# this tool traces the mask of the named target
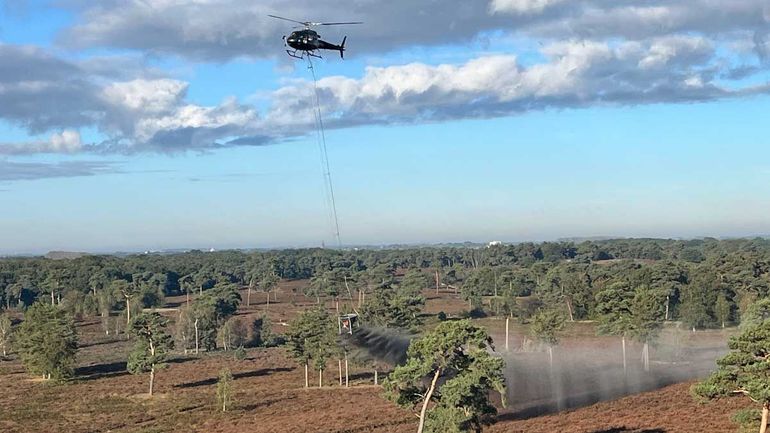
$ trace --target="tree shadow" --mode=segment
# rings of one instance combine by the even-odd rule
[[[384,429],[390,428],[412,423],[412,420],[397,420],[393,421],[389,421],[381,422],[373,424],[369,424],[354,428],[343,430],[339,430],[339,433],[350,433],[365,432],[378,431]]]
[[[75,377],[79,380],[88,381],[102,378],[122,376],[123,375],[128,374],[127,369],[127,361],[117,361],[119,362],[106,363],[80,367],[75,369]]]
[[[294,400],[298,397],[294,396],[288,396],[290,397],[272,399],[260,401],[259,403],[240,406],[239,405],[236,409],[246,412],[255,410],[259,408],[266,407],[278,403],[291,400]]]
[[[98,364],[86,366],[78,367],[75,370],[75,379],[81,381],[88,381],[112,377],[118,377],[129,374],[127,370],[127,361],[117,361],[115,362]],[[166,361],[167,364],[179,364],[194,360],[197,358],[174,358]]]
[[[123,337],[123,339],[118,338],[120,339],[114,339],[102,340],[93,342],[85,343],[79,343],[78,345],[78,349],[111,344],[123,342],[127,341]]]
[[[591,433],[666,433],[666,430],[660,429],[648,429],[642,430],[630,429],[626,427],[615,427],[603,430],[598,430]]]
[[[292,368],[280,367],[282,368],[271,368],[263,369],[247,372],[233,374],[233,379],[236,380],[246,378],[266,376],[275,373],[292,371]],[[174,385],[175,388],[192,388],[202,386],[209,386],[217,383],[219,379],[217,378],[209,378],[203,380]]]

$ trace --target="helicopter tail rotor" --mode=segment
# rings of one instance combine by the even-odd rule
[[[340,53],[341,59],[345,60],[344,59],[345,44],[346,42],[347,36],[345,36],[342,41],[340,45]]]

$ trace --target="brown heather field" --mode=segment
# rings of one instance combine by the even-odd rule
[[[401,409],[381,397],[381,388],[373,386],[372,372],[354,368],[351,372],[351,388],[339,387],[336,364],[326,371],[325,388],[304,388],[302,370],[279,348],[249,350],[247,360],[235,360],[231,353],[218,353],[190,356],[176,355],[168,367],[157,374],[155,397],[146,397],[147,377],[130,375],[125,370],[125,360],[131,343],[105,336],[96,318],[78,322],[81,342],[77,378],[67,385],[51,385],[29,377],[16,359],[0,362],[0,433],[105,432],[268,432],[272,433],[311,432],[413,432],[416,427],[416,418],[409,411]],[[729,432],[737,430],[730,420],[730,414],[744,403],[738,399],[703,405],[694,402],[689,393],[690,383],[683,383],[561,413],[529,417],[514,408],[501,412],[500,421],[484,431],[495,432],[539,433],[565,432],[576,433],[676,433]],[[292,288],[300,287],[304,282],[282,283],[277,302],[272,302],[267,313],[275,323],[276,332],[300,310],[314,302],[292,294]],[[234,375],[235,404],[231,412],[223,413],[215,409],[216,380],[219,370],[228,367]],[[571,328],[564,345],[566,351],[573,345],[603,347],[613,342],[593,337],[590,325],[580,324]],[[447,293],[437,297],[434,292],[425,292],[429,299],[426,311],[433,314],[439,311],[455,314],[466,308],[464,302]],[[248,319],[266,313],[264,293],[252,294],[252,307],[241,309],[238,314]],[[503,321],[482,319],[498,339],[502,336]],[[168,302],[172,308],[185,300],[171,297]],[[317,375],[311,374],[311,383],[317,383]]]

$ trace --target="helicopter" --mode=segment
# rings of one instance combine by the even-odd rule
[[[289,36],[283,36],[286,45],[291,48],[286,50],[287,54],[291,57],[304,60],[305,56],[319,58],[323,58],[319,55],[314,53],[317,50],[328,50],[339,51],[341,59],[344,59],[345,44],[347,37],[346,35],[339,46],[322,40],[321,36],[311,27],[320,26],[351,25],[364,24],[361,22],[338,22],[326,23],[304,22],[273,15],[267,15],[270,17],[295,23],[302,25],[304,28],[293,31]]]

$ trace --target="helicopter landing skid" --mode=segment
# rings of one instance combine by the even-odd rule
[[[287,54],[291,57],[302,60],[304,60],[306,56],[320,59],[324,58],[322,56],[313,54],[312,53],[308,51],[304,51],[300,52],[300,55],[297,55],[298,50],[286,50]]]

